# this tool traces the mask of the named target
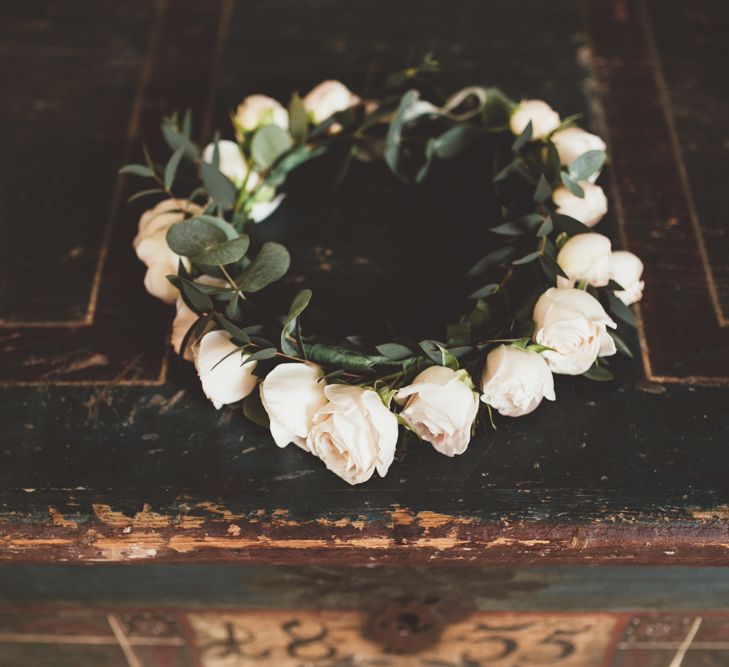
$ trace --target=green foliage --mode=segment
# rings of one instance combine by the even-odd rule
[[[512,152],[518,153],[526,144],[530,142],[533,134],[533,126],[531,120],[530,120],[525,128],[521,133],[516,139],[512,145]]]
[[[606,160],[606,153],[602,150],[591,150],[583,154],[574,160],[569,166],[569,177],[575,181],[585,181],[601,170]]]
[[[266,170],[270,168],[277,160],[293,146],[291,138],[287,132],[277,125],[270,124],[260,127],[253,136],[251,143],[251,153],[254,161],[261,169]]]
[[[301,98],[298,94],[294,93],[289,104],[288,110],[289,116],[289,130],[294,141],[299,144],[303,143],[306,139],[308,126],[308,117]]]
[[[200,174],[203,184],[210,196],[217,205],[224,210],[229,210],[235,203],[237,194],[236,187],[215,165],[205,162],[200,162],[199,166]]]
[[[202,251],[191,257],[192,261],[197,264],[212,266],[225,265],[235,263],[242,259],[245,255],[249,247],[250,239],[246,234],[239,237],[228,240]]]
[[[583,374],[583,377],[595,381],[609,381],[613,379],[613,375],[606,367],[595,364]]]
[[[241,275],[239,283],[242,291],[254,293],[261,290],[285,275],[290,265],[290,256],[287,249],[283,245],[273,242],[267,242],[263,246],[251,264]]]

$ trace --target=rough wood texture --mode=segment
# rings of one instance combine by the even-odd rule
[[[727,14],[706,0],[660,12],[657,2],[499,2],[497,20],[487,4],[462,0],[456,12],[450,3],[369,3],[366,11],[322,0],[303,2],[156,2],[125,9],[114,3],[88,5],[88,16],[112,23],[119,40],[57,39],[75,58],[59,62],[56,76],[73,78],[79,59],[98,59],[118,75],[98,82],[98,96],[123,89],[126,106],[108,117],[104,104],[77,107],[73,98],[58,97],[62,109],[107,122],[95,137],[106,160],[98,170],[88,167],[89,186],[106,202],[129,187],[114,177],[127,132],[136,156],[139,136],[151,136],[161,113],[194,104],[203,128],[222,123],[240,96],[260,90],[283,97],[324,77],[341,78],[356,90],[366,90],[378,76],[433,49],[450,70],[453,87],[475,81],[503,85],[509,94],[542,97],[566,113],[582,110],[609,129],[615,170],[613,213],[603,227],[647,256],[648,272],[640,342],[648,377],[627,362],[616,362],[617,381],[608,385],[558,378],[558,401],[521,420],[500,419],[496,433],[483,428],[465,455],[449,461],[404,434],[390,475],[352,490],[297,448],[277,449],[267,434],[231,411],[216,412],[200,393],[193,370],[164,352],[170,312],[142,292],[142,269],[129,248],[139,208],[113,204],[107,257],[101,240],[108,210],[91,201],[99,226],[84,218],[75,241],[101,265],[97,307],[90,322],[59,323],[61,317],[83,317],[94,285],[88,256],[77,270],[46,264],[57,256],[51,243],[36,255],[28,252],[38,228],[22,223],[8,241],[5,282],[22,276],[27,302],[5,287],[0,334],[0,420],[4,426],[0,460],[0,559],[7,561],[94,561],[397,562],[726,564],[729,545],[729,496],[727,330],[714,310],[723,303],[726,258],[710,252],[702,265],[696,225],[712,213],[703,195],[692,214],[690,195],[705,139],[702,122],[690,123],[690,104],[683,103],[673,125],[669,107],[682,82],[678,67],[704,71],[693,59],[669,48],[678,29],[697,41],[707,20],[726,26]],[[373,241],[387,234],[408,242],[431,263],[440,249],[465,244],[435,235],[469,210],[465,200],[431,206],[433,200],[382,186],[376,174],[336,195],[291,200],[259,233],[273,236],[291,231],[295,254],[290,288],[303,276],[355,330],[388,312],[411,290],[413,326],[435,325],[426,306],[431,293],[401,280],[403,268]],[[58,182],[41,207],[37,184],[47,168],[35,160],[23,172],[8,157],[21,153],[25,135],[50,131],[42,117],[29,116],[23,134],[6,138],[11,149],[0,155],[0,174],[11,195],[3,198],[7,220],[67,218],[77,172],[54,160]],[[31,6],[18,3],[3,6],[3,74],[28,57],[45,37],[29,28],[63,26],[74,18],[65,4],[48,3],[46,23],[33,23]],[[20,111],[57,90],[53,82],[10,83]],[[42,313],[24,304],[41,302],[53,291],[53,321],[39,322]],[[464,230],[480,240],[488,221],[466,215]],[[460,282],[453,277],[432,292],[444,303]],[[377,276],[378,291],[358,294],[364,272]],[[0,111],[7,126],[21,112],[11,106]],[[62,271],[57,291],[45,284],[51,271]],[[663,82],[655,53],[671,62]],[[691,148],[683,167],[674,142]],[[448,270],[469,262],[450,252]],[[419,268],[425,283],[435,279],[427,264]],[[480,254],[484,249],[471,242],[462,252]],[[371,262],[345,272],[358,256]],[[142,91],[137,109],[131,101],[135,87]],[[727,193],[711,194],[726,207]],[[139,24],[150,30],[143,45]],[[725,113],[725,97],[713,101]]]

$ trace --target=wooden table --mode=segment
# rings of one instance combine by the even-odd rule
[[[5,2],[1,11],[0,218],[3,223],[0,341],[0,418],[4,427],[0,466],[0,665],[437,665],[722,665],[729,657],[729,416],[729,239],[727,228],[727,10],[720,1],[459,2],[212,1],[54,2]],[[261,91],[285,100],[293,88],[305,92],[322,78],[337,78],[364,93],[392,69],[414,64],[427,51],[440,57],[453,88],[476,82],[499,85],[512,96],[543,97],[565,114],[582,111],[610,148],[608,234],[646,260],[646,295],[640,306],[636,363],[618,362],[613,384],[559,378],[558,401],[521,420],[500,419],[495,432],[483,428],[463,456],[450,461],[404,435],[389,476],[352,489],[295,447],[279,450],[265,433],[232,411],[216,412],[199,391],[193,368],[167,353],[170,312],[143,292],[143,268],[129,248],[141,206],[124,204],[132,184],[115,174],[120,164],[139,156],[142,138],[156,150],[160,115],[191,106],[203,141],[244,95]],[[435,326],[431,309],[448,310],[460,272],[482,253],[489,221],[474,216],[473,200],[429,188],[426,195],[396,188],[377,171],[361,167],[341,190],[308,197],[295,193],[259,234],[290,239],[295,260],[286,290],[305,280],[321,297],[321,311],[340,313],[334,324],[312,313],[311,325],[360,331],[385,318],[422,330]],[[362,294],[362,275],[374,286]]]

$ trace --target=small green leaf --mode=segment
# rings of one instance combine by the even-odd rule
[[[512,262],[513,265],[522,265],[527,264],[539,258],[541,255],[540,251],[535,251],[528,254]]]
[[[552,193],[552,189],[550,183],[546,178],[544,174],[540,174],[539,180],[533,196],[533,200],[537,203],[541,203],[550,197]]]
[[[471,344],[471,323],[467,321],[447,326],[447,345],[452,346],[463,346]]]
[[[294,140],[298,143],[303,143],[306,139],[308,124],[308,117],[302,100],[298,94],[294,93],[289,104],[288,112],[289,114],[289,130]]]
[[[174,124],[168,119],[166,119],[162,126],[163,135],[168,146],[174,151],[178,150],[179,148],[184,147],[187,158],[194,161],[200,157],[200,150],[188,137],[181,134],[175,129]]]
[[[199,255],[212,248],[225,242],[228,238],[223,230],[203,217],[193,217],[174,224],[167,230],[166,239],[169,246],[176,254],[192,258]]]
[[[412,356],[413,352],[406,346],[396,343],[384,343],[386,344],[377,345],[376,348],[382,355],[390,359],[397,360],[401,360]]]
[[[605,151],[597,149],[588,151],[577,158],[569,165],[569,176],[576,181],[586,181],[596,173],[600,171],[604,164],[606,159],[606,155]]]
[[[529,214],[518,219],[504,223],[490,229],[491,232],[499,235],[510,236],[517,236],[531,231],[538,227],[543,222],[544,218],[539,214]]]
[[[254,361],[265,360],[270,359],[275,357],[278,353],[277,349],[273,347],[268,347],[256,351],[252,353],[248,356],[247,361]]]
[[[143,177],[154,177],[154,171],[149,167],[144,165],[134,164],[126,165],[119,169],[118,174],[129,174],[138,176]]]
[[[470,294],[469,298],[474,299],[478,299],[487,297],[492,295],[498,292],[500,288],[498,284],[489,284]]]
[[[180,277],[180,292],[183,300],[189,308],[199,315],[213,310],[213,303],[209,296],[200,290],[193,282]]]
[[[626,343],[614,332],[609,330],[608,332],[612,339],[614,340],[617,350],[622,353],[631,358],[635,358],[632,352]]]
[[[186,149],[182,146],[176,150],[170,158],[165,168],[164,178],[165,188],[170,189],[173,184],[180,161]]]
[[[236,198],[236,186],[212,164],[205,162],[201,162],[199,167],[200,171],[200,176],[206,189],[210,196],[223,210],[227,210],[231,208],[235,202]]]
[[[245,397],[243,404],[243,414],[248,420],[256,424],[268,429],[270,424],[268,415],[261,401],[259,391],[257,390]]]
[[[224,265],[231,264],[237,262],[244,257],[248,249],[250,240],[247,235],[241,235],[240,237],[225,241],[191,257],[192,261],[197,264],[201,264],[209,266]]]
[[[499,264],[510,258],[514,253],[514,248],[506,246],[508,247],[499,248],[491,252],[474,265],[468,272],[468,276],[478,276],[483,274],[490,269],[490,268]]]
[[[401,147],[402,131],[408,117],[408,112],[411,107],[415,105],[419,98],[419,93],[415,90],[408,90],[402,97],[396,113],[388,128],[383,155],[385,161],[395,175],[403,179],[407,178],[401,170]]]
[[[554,229],[554,225],[551,216],[547,216],[537,231],[536,236],[540,238],[548,236]]]
[[[440,365],[444,366],[453,370],[459,370],[459,364],[457,358],[446,348],[438,344],[438,348],[441,354],[441,360]]]
[[[610,312],[625,323],[634,328],[638,325],[634,315],[631,309],[619,298],[612,292],[608,290],[606,290],[608,297]]]
[[[240,280],[241,289],[246,292],[257,292],[284,276],[290,265],[290,256],[287,250],[283,245],[273,242],[266,242],[252,263],[243,273]]]
[[[479,131],[473,126],[465,123],[461,123],[452,127],[435,139],[431,140],[431,149],[439,158],[448,159],[455,157],[464,151],[473,141]]]
[[[312,291],[309,289],[303,289],[295,296],[291,304],[287,317],[287,323],[288,323],[299,317],[309,304],[312,297]]]
[[[281,156],[293,146],[291,138],[287,132],[277,125],[270,124],[260,127],[255,133],[251,142],[251,153],[254,160],[259,167],[264,170],[269,169],[276,161]]]
[[[571,217],[562,214],[554,213],[551,216],[553,220],[555,230],[559,233],[566,233],[571,236],[582,233],[586,233],[591,230],[581,222]]]
[[[513,144],[512,147],[513,152],[518,152],[531,140],[533,133],[533,127],[531,119],[525,128],[522,132],[516,139]]]
[[[586,378],[595,381],[609,381],[613,379],[613,374],[609,370],[602,366],[594,365],[581,375]]]
[[[160,194],[166,192],[160,188],[152,188],[154,189],[149,189],[138,192],[133,195],[128,199],[127,203],[131,203],[136,200],[150,195],[156,194]]]
[[[561,178],[562,182],[567,189],[574,195],[580,198],[584,198],[584,191],[580,185],[575,181],[565,172],[561,172]]]

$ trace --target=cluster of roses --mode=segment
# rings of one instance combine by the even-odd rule
[[[533,311],[534,330],[531,337],[541,351],[515,344],[501,344],[488,351],[478,393],[467,371],[433,365],[417,375],[408,385],[384,394],[369,385],[327,384],[324,370],[313,362],[288,360],[274,367],[261,382],[255,373],[258,362],[247,358],[224,330],[210,330],[184,352],[194,362],[205,394],[217,408],[243,400],[258,387],[274,441],[281,447],[293,443],[322,460],[327,468],[351,484],[367,481],[376,470],[383,477],[393,461],[400,423],[445,455],[453,457],[467,450],[481,401],[504,416],[522,416],[534,411],[544,398],[555,401],[553,374],[581,375],[591,368],[598,358],[616,354],[616,344],[607,329],[617,327],[597,299],[584,289],[589,285],[601,287],[614,280],[622,289],[614,293],[628,306],[642,298],[642,261],[627,251],[612,251],[609,238],[592,232],[575,235],[562,244],[556,259],[565,275],[539,297]],[[135,246],[139,258],[149,266],[144,286],[159,299],[178,305],[171,342],[178,353],[184,337],[197,318],[165,276],[176,273],[180,259],[164,242],[168,228],[188,215],[201,215],[201,208],[187,201],[169,199],[142,215]],[[600,138],[574,126],[563,128],[559,115],[541,100],[525,100],[515,107],[510,120],[511,131],[518,137],[531,122],[533,141],[549,137],[555,143],[562,165],[568,165],[587,151],[606,148]],[[551,194],[556,210],[593,227],[607,211],[607,200],[594,175],[590,181],[578,183],[584,192],[582,199],[561,186]],[[317,86],[302,100],[312,122],[319,123],[361,101],[340,82],[328,81]],[[267,122],[288,128],[288,113],[277,101],[262,95],[253,95],[240,105],[233,121],[237,132],[250,131]],[[239,189],[257,186],[259,175],[250,173],[235,141],[218,141],[219,168]],[[252,217],[259,222],[273,211],[282,198],[269,192],[253,206]],[[195,280],[201,284],[226,286],[226,280],[203,275]],[[203,160],[213,161],[213,145],[204,149]]]

